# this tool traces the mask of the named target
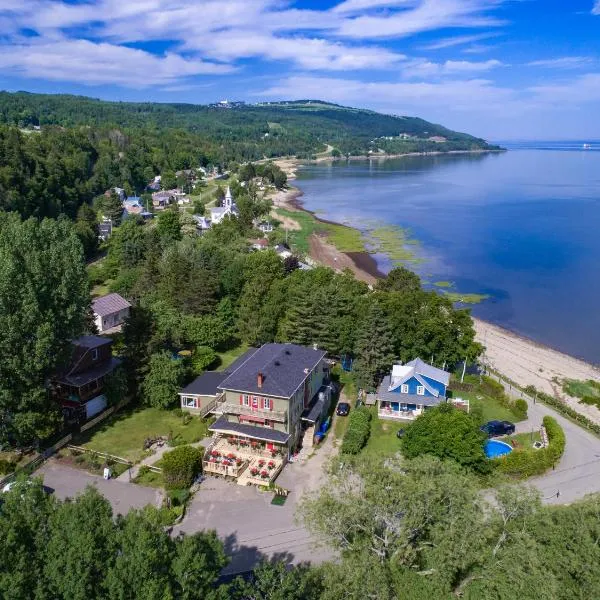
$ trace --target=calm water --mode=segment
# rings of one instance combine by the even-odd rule
[[[492,298],[472,308],[473,314],[571,354],[600,363],[600,142],[592,143],[591,150],[582,150],[582,142],[503,144],[511,150],[503,154],[412,157],[397,160],[310,165],[300,169],[297,184],[304,192],[303,201],[306,207],[320,215],[367,230],[386,223],[409,228],[412,236],[421,242],[418,252],[425,260],[416,269],[427,281],[451,280],[460,292],[489,294]],[[392,267],[386,257],[377,257],[384,271]]]

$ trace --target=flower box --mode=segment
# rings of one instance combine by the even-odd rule
[[[259,467],[263,467],[265,465],[265,461],[261,459],[261,460],[258,461],[258,463]]]
[[[212,450],[210,454],[214,457],[219,457],[220,455],[219,451],[215,450]]]
[[[259,474],[259,469],[255,468],[257,467],[252,467],[250,471],[253,476],[255,476]]]
[[[271,470],[275,468],[275,462],[273,461],[269,461],[268,465],[267,465],[269,470]]]
[[[243,461],[240,457],[236,458],[235,462],[238,467],[242,465]]]
[[[233,453],[229,453],[227,456],[228,459],[233,460],[236,458],[235,454]]]
[[[268,471],[264,470],[263,469],[260,473],[261,477],[264,479],[268,478],[269,476],[269,475]]]

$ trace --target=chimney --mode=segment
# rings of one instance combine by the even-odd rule
[[[257,377],[257,385],[259,389],[261,389],[264,381],[264,376],[262,372],[258,372]]]

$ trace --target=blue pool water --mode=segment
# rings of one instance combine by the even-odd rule
[[[484,450],[486,457],[491,458],[496,458],[507,454],[511,452],[512,448],[509,444],[496,440],[487,440],[484,445]]]

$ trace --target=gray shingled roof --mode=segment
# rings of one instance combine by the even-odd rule
[[[220,389],[285,398],[290,398],[304,381],[326,353],[324,351],[293,344],[281,344],[273,343],[264,345],[259,349],[227,378],[219,385]],[[261,389],[257,385],[258,373],[263,373],[264,380]]]
[[[405,364],[415,368],[415,372],[429,378],[442,383],[447,386],[450,379],[450,374],[443,370],[432,366],[426,363],[419,358],[417,358]]]
[[[76,387],[80,387],[107,375],[116,369],[121,364],[122,360],[112,357],[109,362],[105,362],[95,368],[86,370],[86,371],[72,375],[66,374],[57,376],[57,381]]]
[[[229,374],[225,372],[213,371],[203,373],[184,388],[180,390],[179,394],[186,395],[216,396],[218,392],[218,386]]]
[[[94,313],[102,317],[119,311],[131,307],[130,303],[117,293],[110,293],[110,294],[97,298],[92,301],[92,308]]]
[[[402,403],[420,404],[426,406],[436,406],[445,401],[445,397],[441,396],[437,397],[428,396],[413,394],[403,394],[396,392],[387,391],[390,385],[390,376],[385,376],[382,381],[377,391],[377,398],[382,401]]]
[[[104,345],[112,344],[112,340],[109,338],[93,335],[84,335],[77,338],[71,342],[76,346],[92,349],[93,348],[97,348]]]
[[[203,373],[179,392],[179,394],[184,395],[216,396],[219,392],[218,387],[222,382],[226,378],[237,369],[250,357],[256,352],[257,348],[251,348],[241,355],[226,368],[222,371],[208,371]]]
[[[223,415],[207,428],[211,431],[222,433],[236,434],[264,441],[285,444],[290,439],[290,434],[269,428],[244,424],[235,422],[231,422]]]

